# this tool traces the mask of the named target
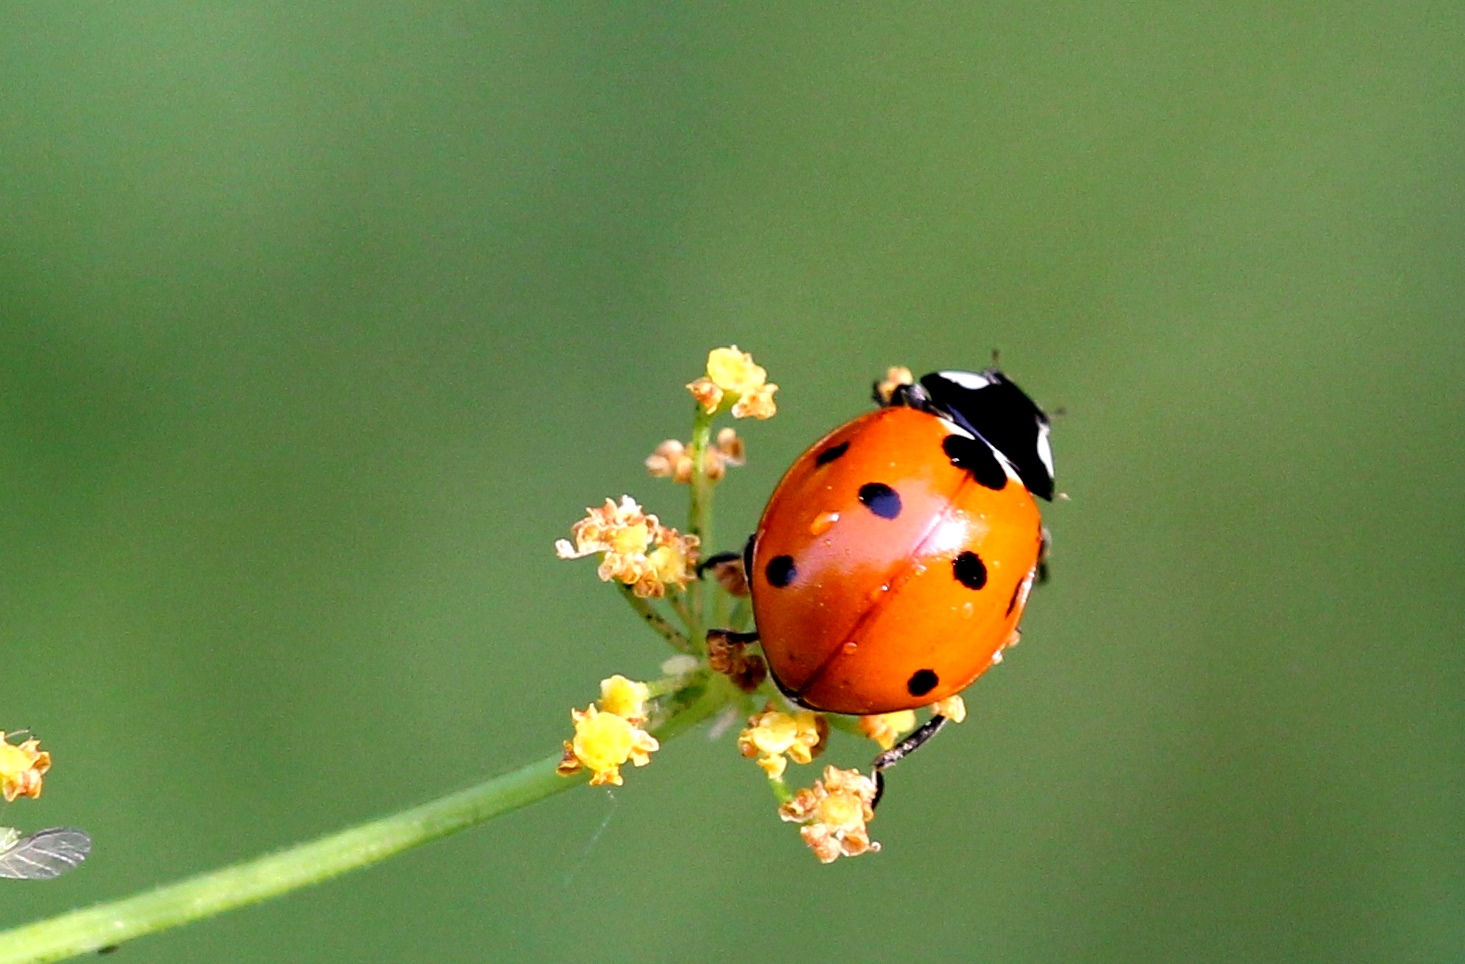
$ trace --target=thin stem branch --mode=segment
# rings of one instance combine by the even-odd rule
[[[689,531],[700,538],[704,554],[710,551],[711,527],[711,484],[706,471],[706,455],[711,439],[714,416],[698,406],[695,413],[692,437],[688,455],[692,461],[692,469]]]
[[[636,596],[632,588],[622,583],[616,582],[622,595],[632,608],[656,631],[681,653],[693,653],[693,648],[686,635],[678,630],[646,599]]]
[[[693,466],[690,487],[689,532],[699,538],[702,555],[711,552],[711,484],[706,471],[706,453],[710,443],[714,415],[707,413],[700,405],[696,407],[690,451]],[[691,618],[689,627],[693,644],[700,651],[705,647],[706,619],[707,614],[704,605],[705,590],[701,580],[696,580],[688,586],[688,607]]]
[[[564,777],[556,773],[559,753],[465,790],[304,844],[132,896],[0,932],[0,964],[55,961],[98,950],[276,897],[382,861],[405,851],[539,801],[564,790],[587,783],[583,775]],[[652,732],[665,742],[713,715],[729,697],[725,689],[711,686]]]

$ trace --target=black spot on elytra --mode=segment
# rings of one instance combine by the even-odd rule
[[[893,488],[883,483],[871,482],[861,486],[858,492],[859,501],[877,516],[887,519],[894,519],[898,517],[902,508],[900,496]]]
[[[756,537],[756,533],[749,536],[742,550],[742,557],[745,578],[750,579],[753,571],[752,565],[754,548]]]
[[[987,568],[977,553],[969,551],[964,551],[953,559],[953,573],[956,579],[965,587],[972,590],[981,590],[987,582]]]
[[[765,568],[765,575],[769,583],[776,588],[783,588],[790,584],[796,576],[796,569],[793,558],[788,555],[781,555],[773,558]]]
[[[907,689],[911,696],[921,697],[931,692],[939,684],[939,678],[933,670],[927,669],[920,669],[911,676],[907,683]]]
[[[970,473],[975,481],[984,487],[994,490],[1002,490],[1008,482],[1006,471],[990,447],[984,441],[964,435],[950,434],[942,442],[943,450],[953,465]]]
[[[849,441],[846,441],[827,448],[816,455],[815,461],[816,467],[821,467],[842,457],[847,451],[850,445]]]

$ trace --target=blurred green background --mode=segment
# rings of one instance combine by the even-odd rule
[[[118,961],[689,960],[1263,961],[1444,961],[1465,959],[1465,540],[1465,389],[1465,13],[1458,4],[487,4],[104,4],[11,9],[0,44],[0,527],[5,728],[32,727],[58,757],[44,800],[8,807],[5,823],[84,825],[98,839],[93,860],[64,882],[4,886],[0,924],[16,923],[224,864],[418,802],[551,752],[605,674],[651,675],[666,653],[584,563],[559,563],[550,547],[587,505],[630,491],[674,521],[686,493],[643,476],[639,460],[690,422],[685,384],[720,343],[751,349],[781,387],[777,419],[743,427],[753,457],[720,490],[720,543],[736,547],[783,469],[810,440],[857,411],[885,366],[980,367],[1000,347],[1005,369],[1062,418],[1054,441],[1065,502],[1051,507],[1055,581],[1033,599],[1022,647],[967,694],[972,718],[901,769],[874,830],[884,853],[821,868],[774,815],[770,794],[728,737],[679,739],[614,793],[580,790],[323,887],[124,947]],[[843,740],[833,759],[865,763],[869,747]]]

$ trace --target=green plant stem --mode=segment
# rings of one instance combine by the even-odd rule
[[[737,599],[733,602],[727,625],[735,631],[742,631],[747,629],[751,613],[750,599],[746,597]]]
[[[689,519],[689,531],[701,540],[702,550],[705,554],[710,551],[709,544],[711,537],[711,484],[706,471],[706,453],[710,444],[714,417],[698,406],[695,413],[692,437],[688,455],[692,461],[692,471]]]
[[[700,405],[696,407],[690,450],[692,468],[688,531],[699,538],[700,553],[705,557],[712,551],[711,483],[706,474],[706,453],[711,440],[713,415],[705,412]],[[706,616],[703,603],[704,587],[700,579],[692,582],[688,587],[692,642],[699,652],[705,648]]]
[[[686,636],[675,628],[649,601],[636,595],[630,586],[617,582],[622,595],[633,609],[657,632],[667,640],[674,648],[683,653],[692,653],[693,649]]]
[[[556,754],[465,790],[298,846],[118,900],[67,913],[0,933],[0,964],[54,961],[98,950],[275,897],[381,861],[402,852],[539,801],[571,787],[585,785],[585,774],[563,777],[555,772],[562,755]],[[699,696],[652,731],[662,742],[671,739],[715,714],[730,699],[729,686],[709,685]]]

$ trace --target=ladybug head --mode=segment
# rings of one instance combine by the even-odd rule
[[[918,385],[902,387],[890,403],[910,405],[945,417],[985,440],[1009,461],[1028,490],[1037,496],[1051,501],[1054,491],[1054,475],[1047,416],[1019,387],[994,367],[981,372],[944,371],[923,375]]]

